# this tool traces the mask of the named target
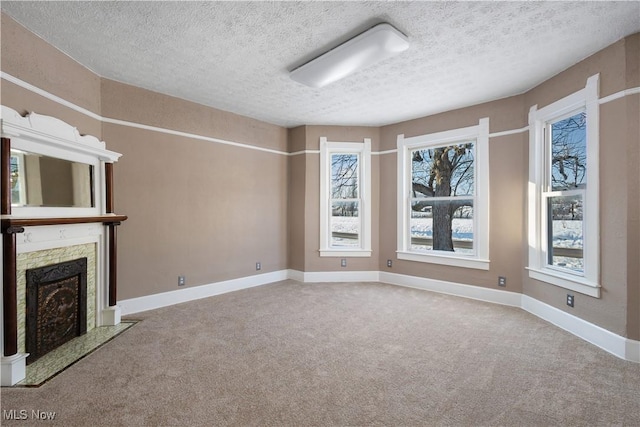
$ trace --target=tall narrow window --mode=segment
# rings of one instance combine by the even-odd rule
[[[482,269],[488,269],[488,119],[482,119],[477,126],[408,138],[398,136],[398,258],[403,259]]]
[[[598,75],[588,78],[586,88],[538,110],[536,106],[532,107],[529,115],[530,135],[529,239],[529,277],[599,298],[600,288],[598,282],[599,263],[598,214]]]
[[[584,202],[587,185],[587,169],[586,160],[587,156],[586,137],[586,112],[583,110],[575,113],[571,113],[568,117],[552,121],[547,124],[545,139],[549,141],[547,145],[547,184],[543,195],[547,209],[546,227],[548,235],[547,244],[547,264],[571,272],[584,273],[583,247],[584,243]]]
[[[327,142],[326,138],[321,138],[321,223],[320,250],[321,256],[371,256],[370,230],[371,226],[370,187],[370,173],[369,169],[371,148],[369,139],[365,139],[364,143]]]

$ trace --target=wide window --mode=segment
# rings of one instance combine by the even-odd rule
[[[399,175],[398,224],[398,258],[474,268],[488,269],[488,119],[482,119],[477,126],[409,138],[398,136],[398,171]]]
[[[531,108],[529,120],[530,130],[530,175],[529,204],[529,268],[531,277],[540,280],[590,295],[599,296],[598,274],[599,252],[598,231],[598,96],[597,92],[598,76],[588,79],[586,88],[539,110],[535,106]]]
[[[320,250],[321,256],[371,256],[370,231],[371,227],[370,184],[370,173],[369,168],[371,151],[369,138],[362,143],[328,142],[325,138],[321,138],[321,227]]]

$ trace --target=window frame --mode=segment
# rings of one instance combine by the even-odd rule
[[[336,142],[328,141],[326,137],[320,137],[320,247],[319,252],[321,257],[368,257],[372,256],[371,241],[371,138],[364,138],[363,142]],[[332,246],[331,229],[331,203],[333,199],[331,193],[331,158],[333,154],[358,154],[358,196],[360,226],[359,247],[338,247]]]
[[[488,147],[489,131],[489,118],[481,118],[477,125],[457,129],[405,138],[404,134],[397,135],[397,169],[398,173],[397,206],[397,250],[396,255],[398,259],[476,269],[488,270],[490,265],[489,254],[489,151]],[[417,149],[428,148],[433,148],[452,143],[474,141],[474,162],[475,186],[473,198],[474,220],[474,255],[466,255],[443,251],[419,252],[411,250],[410,212],[412,171],[411,152]]]
[[[588,78],[584,88],[546,106],[538,109],[536,104],[529,109],[529,176],[528,199],[528,228],[529,260],[527,268],[530,278],[594,297],[599,298],[601,289],[600,283],[599,202],[599,73]],[[587,152],[586,171],[586,189],[580,191],[583,198],[583,274],[548,264],[548,238],[549,226],[547,200],[555,194],[569,194],[576,190],[559,191],[547,188],[550,170],[550,154],[551,142],[548,136],[548,128],[554,123],[580,111],[586,111],[586,148]]]

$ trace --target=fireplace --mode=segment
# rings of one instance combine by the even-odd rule
[[[25,379],[27,357],[32,362],[66,341],[98,327],[119,325],[120,309],[117,304],[117,245],[116,228],[128,217],[114,213],[113,166],[122,155],[106,149],[106,143],[93,136],[80,134],[75,127],[56,118],[32,113],[25,116],[6,106],[0,106],[0,206],[3,260],[0,329],[0,350],[0,386],[11,386]],[[80,186],[65,185],[65,200],[44,203],[43,175],[29,165],[36,164],[41,155],[51,158],[56,162],[71,162],[71,176],[79,178]],[[74,267],[50,265],[79,259],[87,256],[86,273],[77,272],[68,277],[50,278],[51,271],[74,271]],[[44,268],[28,275],[48,277],[38,285],[26,285],[26,271]],[[76,197],[84,203],[75,204]],[[79,190],[89,188],[89,193]],[[71,184],[75,179],[64,181]]]
[[[87,257],[27,270],[26,275],[27,294],[26,339],[27,364],[30,364],[45,354],[72,339],[87,332]]]

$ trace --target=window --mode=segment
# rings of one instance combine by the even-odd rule
[[[25,167],[24,160],[24,154],[15,150],[11,150],[10,157],[10,175],[11,197],[11,206],[20,206],[26,203]]]
[[[370,172],[371,140],[366,138],[363,143],[335,142],[329,142],[323,136],[320,141],[321,157],[321,186],[320,191],[321,197],[320,256],[371,256],[371,210],[370,201],[371,197]]]
[[[398,135],[398,258],[402,259],[481,269],[488,269],[488,139],[489,119],[480,119],[479,125],[449,131],[407,138],[402,135]]]
[[[588,79],[585,88],[539,110],[533,105],[529,115],[530,142],[529,233],[529,277],[599,298],[598,179],[598,74]]]

